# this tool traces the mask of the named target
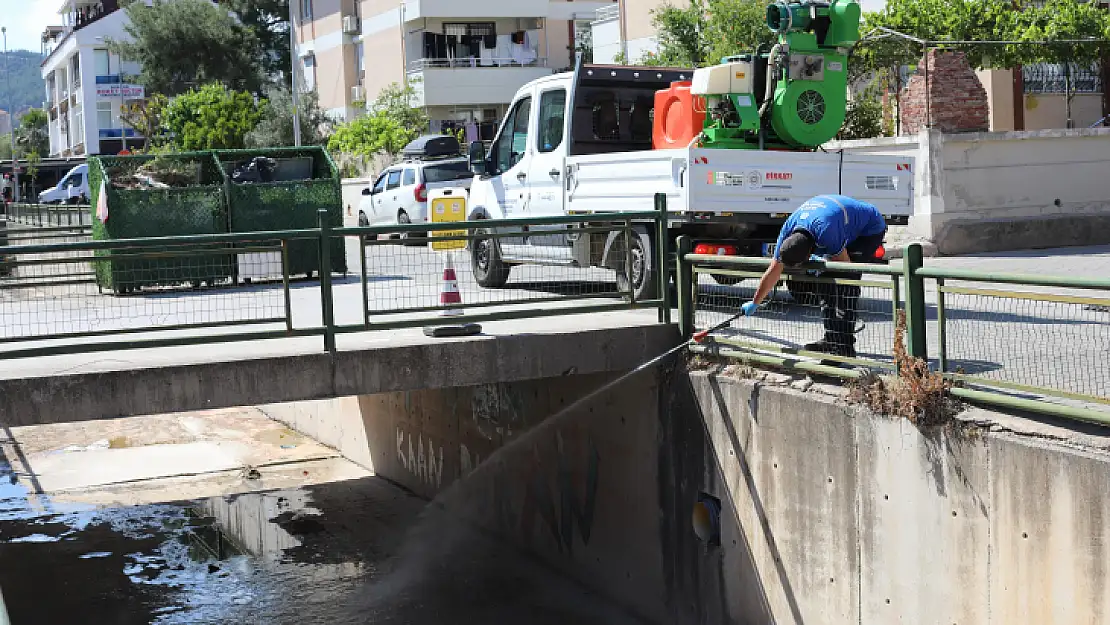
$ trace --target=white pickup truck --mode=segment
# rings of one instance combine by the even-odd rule
[[[534,80],[518,91],[487,154],[481,142],[470,145],[471,166],[475,173],[468,200],[469,220],[504,219],[652,210],[656,193],[665,193],[668,201],[669,236],[689,235],[695,242],[725,245],[741,255],[766,255],[786,217],[803,202],[819,194],[841,193],[876,205],[892,224],[905,224],[913,209],[913,160],[901,157],[824,152],[723,149],[653,149],[653,106],[656,92],[691,77],[691,70],[614,66],[580,65],[575,71]],[[618,282],[625,289],[631,278],[638,300],[656,296],[655,230],[650,222],[636,225],[638,236],[632,240],[632,276],[625,276],[623,238],[616,233],[575,235],[562,225],[549,235],[478,241],[471,249],[473,272],[481,287],[504,286],[513,265],[533,263],[616,269]]]

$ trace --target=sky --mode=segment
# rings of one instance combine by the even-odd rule
[[[9,49],[25,49],[39,52],[41,34],[46,26],[59,23],[60,17],[56,14],[63,0],[0,0],[0,26],[7,27],[7,40]]]

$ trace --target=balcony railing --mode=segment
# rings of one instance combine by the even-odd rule
[[[595,21],[602,21],[616,19],[619,17],[619,5],[614,4],[614,5],[601,8],[595,12]]]
[[[530,62],[523,63],[516,59],[494,57],[483,59],[468,57],[466,58],[444,59],[434,59],[430,58],[420,59],[409,63],[409,72],[417,72],[437,68],[461,68],[494,69],[513,67],[548,67],[548,58],[538,58]]]
[[[1024,92],[1028,94],[1061,94],[1069,92],[1094,94],[1102,93],[1103,87],[1098,69],[1073,65],[1041,63],[1022,67]]]

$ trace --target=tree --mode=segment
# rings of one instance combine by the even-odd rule
[[[289,146],[294,145],[293,106],[291,94],[289,90],[283,88],[268,90],[266,103],[261,109],[261,120],[253,130],[245,136],[245,145],[250,148]],[[331,119],[319,108],[318,95],[314,92],[309,92],[301,95],[299,111],[300,117],[301,141],[302,145],[319,145],[327,143],[327,138],[323,131],[331,124]]]
[[[232,89],[260,93],[264,81],[262,65],[263,51],[257,37],[226,10],[206,0],[153,0],[151,7],[142,2],[133,2],[126,9],[130,24],[125,28],[132,41],[110,41],[110,47],[124,59],[137,62],[143,67],[140,79],[148,91],[173,96],[198,86],[216,82]]]
[[[653,11],[653,20],[658,32],[659,52],[645,54],[639,64],[663,66],[696,67],[717,63],[724,57],[753,52],[762,44],[774,42],[775,36],[765,24],[766,1],[762,0],[691,0],[689,6],[683,8],[667,5]]]
[[[291,63],[289,33],[289,7],[288,0],[221,0],[222,4],[235,13],[241,24],[250,30],[258,41],[262,54],[259,60],[263,73],[275,81],[280,76],[282,82],[287,88],[291,86]]]
[[[164,114],[169,105],[169,101],[163,94],[153,93],[146,100],[124,103],[121,107],[121,121],[144,137],[142,150],[148,150],[161,142],[164,131]]]
[[[38,198],[37,179],[42,158],[38,151],[31,151],[26,156],[26,173],[31,181],[31,197]]]
[[[382,154],[393,156],[399,154],[406,144],[413,140],[428,128],[428,119],[424,111],[412,106],[413,90],[392,84],[383,91],[372,106],[369,114],[339,126],[328,142],[328,148],[332,152],[372,157]]]
[[[49,142],[48,119],[47,113],[43,109],[31,108],[19,121],[19,126],[16,130],[16,142],[19,147],[19,151],[25,154],[35,153],[40,155],[49,153]]]
[[[865,139],[885,135],[884,124],[884,111],[879,88],[879,83],[873,83],[870,87],[857,94],[854,98],[850,99],[847,105],[845,121],[837,136],[837,140]]]
[[[164,113],[164,124],[171,134],[174,147],[183,150],[237,149],[245,147],[244,137],[257,125],[261,118],[260,106],[264,106],[265,102],[258,103],[250,93],[230,90],[218,84],[210,84],[198,90],[192,90],[173,99]]]

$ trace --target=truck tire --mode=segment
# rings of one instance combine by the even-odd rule
[[[473,239],[470,247],[472,271],[478,285],[484,288],[501,288],[506,284],[510,274],[511,268],[502,261],[496,239],[491,238],[487,239]],[[477,229],[471,233],[478,236],[485,234],[485,230]]]
[[[787,289],[796,304],[804,306],[815,306],[819,304],[820,300],[820,290],[823,284],[812,282],[808,282],[789,280],[786,283]]]
[[[636,301],[658,298],[658,283],[657,270],[654,266],[654,258],[650,240],[642,234],[638,233],[631,239],[631,250],[627,251],[632,258],[632,274],[631,279],[628,275],[627,263],[621,263],[616,268],[616,280],[618,291],[622,293],[633,292]],[[620,240],[623,250],[623,236]]]
[[[713,274],[712,277],[717,284],[724,286],[733,286],[742,282],[745,278],[737,276],[721,275]]]

